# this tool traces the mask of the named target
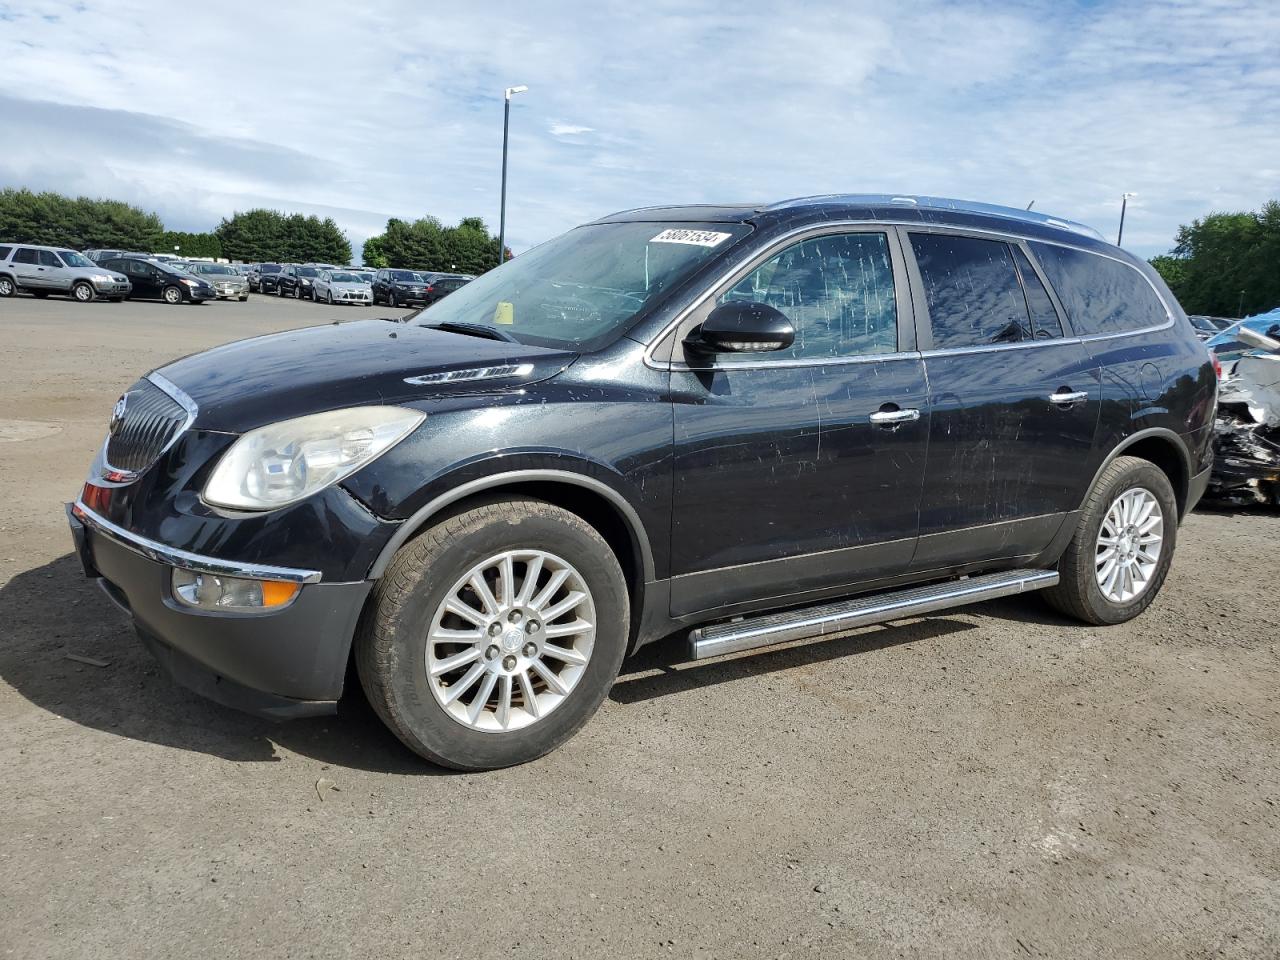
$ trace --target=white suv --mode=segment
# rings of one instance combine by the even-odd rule
[[[12,297],[21,289],[41,299],[51,294],[67,295],[80,302],[88,302],[100,297],[119,302],[129,294],[132,285],[126,276],[98,265],[83,255],[69,249],[46,246],[0,244],[0,297]]]

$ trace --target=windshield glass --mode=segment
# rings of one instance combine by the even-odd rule
[[[694,271],[751,231],[746,224],[631,222],[582,226],[544,244],[471,281],[421,313],[420,323],[463,322],[492,326],[526,343],[580,350],[592,350],[619,336],[640,312],[689,277]]]
[[[315,277],[319,275],[319,271],[315,268],[303,267],[297,269],[297,275],[304,277]]]
[[[410,282],[422,282],[422,278],[416,273],[406,270],[392,270],[390,273],[390,278],[395,281]]]
[[[199,264],[193,266],[193,270],[206,274],[221,275],[238,275],[238,272],[229,266],[220,264]]]
[[[57,253],[68,267],[95,267],[94,263],[81,254],[73,251],[65,250],[61,250]]]
[[[280,265],[270,264],[265,264],[260,266],[260,272],[272,274],[281,272],[282,268]]]
[[[359,283],[363,281],[357,276],[353,274],[345,272],[335,272],[330,275],[331,282],[342,283]]]

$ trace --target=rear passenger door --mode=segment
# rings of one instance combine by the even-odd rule
[[[828,227],[764,250],[687,317],[678,330],[671,375],[674,424],[671,611],[678,616],[740,603],[775,604],[780,600],[892,577],[906,570],[915,546],[928,421],[922,363],[915,349],[905,271],[894,228]],[[794,345],[781,351],[709,355],[682,349],[681,342],[719,302],[745,300],[770,304],[785,314],[797,330]]]
[[[920,540],[911,569],[920,571],[994,559],[1029,559],[1047,547],[1071,512],[1078,509],[1099,414],[1100,382],[1098,367],[1077,337],[1069,336],[1057,307],[1022,241],[989,236],[969,236],[953,230],[906,230],[919,339],[929,385],[931,415],[928,456],[921,499]]]

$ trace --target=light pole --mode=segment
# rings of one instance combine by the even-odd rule
[[[504,121],[500,204],[499,265],[503,264],[505,257],[505,216],[509,122],[510,106],[513,95],[525,92],[529,88],[525,85],[517,85],[504,89]]]
[[[1127,200],[1136,197],[1136,194],[1127,192],[1122,195],[1122,207],[1117,240],[1115,245],[1120,246],[1122,240]]]

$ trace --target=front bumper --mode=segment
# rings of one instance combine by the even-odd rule
[[[126,296],[131,292],[132,286],[131,282],[125,281],[93,281],[93,285],[97,294],[101,296]]]
[[[248,295],[249,291],[247,286],[238,287],[222,286],[215,286],[216,296],[219,299],[238,299]]]
[[[142,639],[177,682],[215,701],[250,713],[277,718],[308,716],[332,712],[342,692],[352,637],[372,582],[320,583],[314,571],[244,566],[174,550],[121,529],[80,503],[68,505],[67,515],[78,554],[88,576],[99,580],[105,592],[133,621]],[[183,607],[172,597],[171,580],[173,566],[231,575],[294,578],[305,584],[291,603],[276,611],[257,613],[215,613]]]

